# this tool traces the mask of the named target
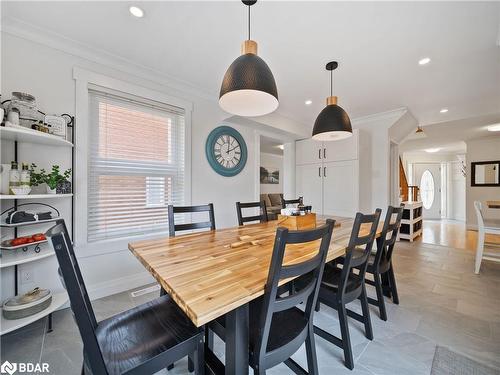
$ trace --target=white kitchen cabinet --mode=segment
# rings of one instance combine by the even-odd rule
[[[344,140],[328,142],[319,142],[308,139],[296,142],[296,196],[304,196],[304,204],[312,206],[313,212],[320,214],[353,217],[359,208],[359,131],[355,129],[352,137]]]
[[[358,159],[359,141],[359,130],[354,128],[352,137],[342,140],[323,143],[323,162],[341,161]]]
[[[327,142],[320,142],[309,139],[301,140],[296,142],[296,164],[298,165],[311,164],[321,162],[325,162],[340,161],[358,159],[359,145],[359,130],[354,128],[352,137],[343,140]]]
[[[323,142],[315,141],[311,139],[304,139],[306,140],[296,141],[296,164],[299,165],[311,164],[315,163],[322,162],[323,154],[324,151]]]
[[[304,204],[312,206],[312,211],[318,214],[322,214],[322,181],[323,167],[321,163],[312,164],[300,165],[296,167],[296,191],[297,197],[302,196]]]
[[[350,160],[346,161],[324,163],[322,172],[323,176],[323,214],[350,217],[354,217],[359,208],[359,171],[358,160]]]

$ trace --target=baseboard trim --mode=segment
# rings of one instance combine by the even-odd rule
[[[155,280],[150,274],[146,272],[142,272],[137,274],[120,278],[114,279],[99,283],[91,285],[88,288],[87,287],[90,299],[93,300],[119,293],[153,283]]]

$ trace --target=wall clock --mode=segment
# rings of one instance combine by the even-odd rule
[[[219,126],[212,131],[209,135],[206,142],[206,156],[209,163],[214,170],[219,174],[226,177],[231,177],[240,173],[243,169],[246,163],[247,157],[247,149],[245,141],[238,131],[228,126]]]

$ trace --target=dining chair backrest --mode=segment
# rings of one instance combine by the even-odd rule
[[[238,222],[241,227],[246,222],[250,222],[254,221],[267,222],[268,220],[267,209],[265,201],[259,202],[252,202],[246,203],[236,202],[236,207],[238,219]],[[248,208],[259,208],[260,212],[259,215],[247,216],[243,216],[242,208],[243,210]]]
[[[69,298],[72,311],[82,339],[88,365],[94,374],[108,374],[107,369],[98,342],[95,332],[97,325],[96,319],[78,263],[64,220],[56,220],[56,225],[46,232],[46,236],[54,250],[59,264],[59,273],[62,277],[63,284],[67,291]]]
[[[348,245],[346,249],[345,261],[344,262],[341,274],[341,279],[339,285],[339,297],[341,297],[345,292],[349,276],[354,268],[358,268],[359,272],[358,276],[363,284],[369,256],[374,243],[381,214],[381,209],[376,209],[375,213],[371,214],[363,214],[359,212],[356,215]],[[369,226],[369,230],[366,234],[366,227]]]
[[[168,208],[169,234],[170,237],[174,237],[177,231],[182,231],[200,229],[208,228],[211,230],[215,230],[215,224],[214,207],[212,203],[206,205],[186,206],[177,206],[169,205]],[[209,220],[201,222],[187,223],[175,224],[175,214],[188,214],[199,213],[202,212],[208,212]]]
[[[477,224],[478,230],[484,229],[485,225],[484,223],[484,219],[482,213],[482,203],[479,201],[474,201],[474,206],[476,214],[477,220]]]
[[[375,257],[374,264],[379,265],[382,259],[389,263],[390,263],[400,227],[404,208],[404,206],[397,207],[389,206],[386,215],[381,235],[377,240],[377,251]]]
[[[287,208],[285,207],[289,204],[301,204],[303,200],[303,197],[300,197],[296,199],[293,199],[287,200],[282,197],[281,198],[282,208]]]
[[[286,345],[268,353],[267,349],[272,320],[275,313],[291,309],[303,303],[305,304],[305,319],[312,324],[314,308],[318,297],[319,285],[321,280],[335,221],[328,218],[325,225],[312,230],[292,231],[281,227],[277,229],[271,261],[263,299],[263,305],[260,313],[259,322],[260,334],[253,352],[259,356],[259,363],[274,362],[291,348]],[[284,257],[287,245],[307,243],[320,240],[318,252],[311,258],[302,262],[289,265],[283,265]],[[313,275],[309,283],[298,291],[294,290],[288,295],[283,297],[278,294],[278,285],[281,280],[298,277],[309,273]],[[289,355],[294,354],[290,351]]]

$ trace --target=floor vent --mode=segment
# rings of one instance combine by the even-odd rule
[[[147,287],[142,289],[136,290],[130,293],[133,298],[134,298],[147,294],[161,290],[159,285],[152,285],[154,286]]]

